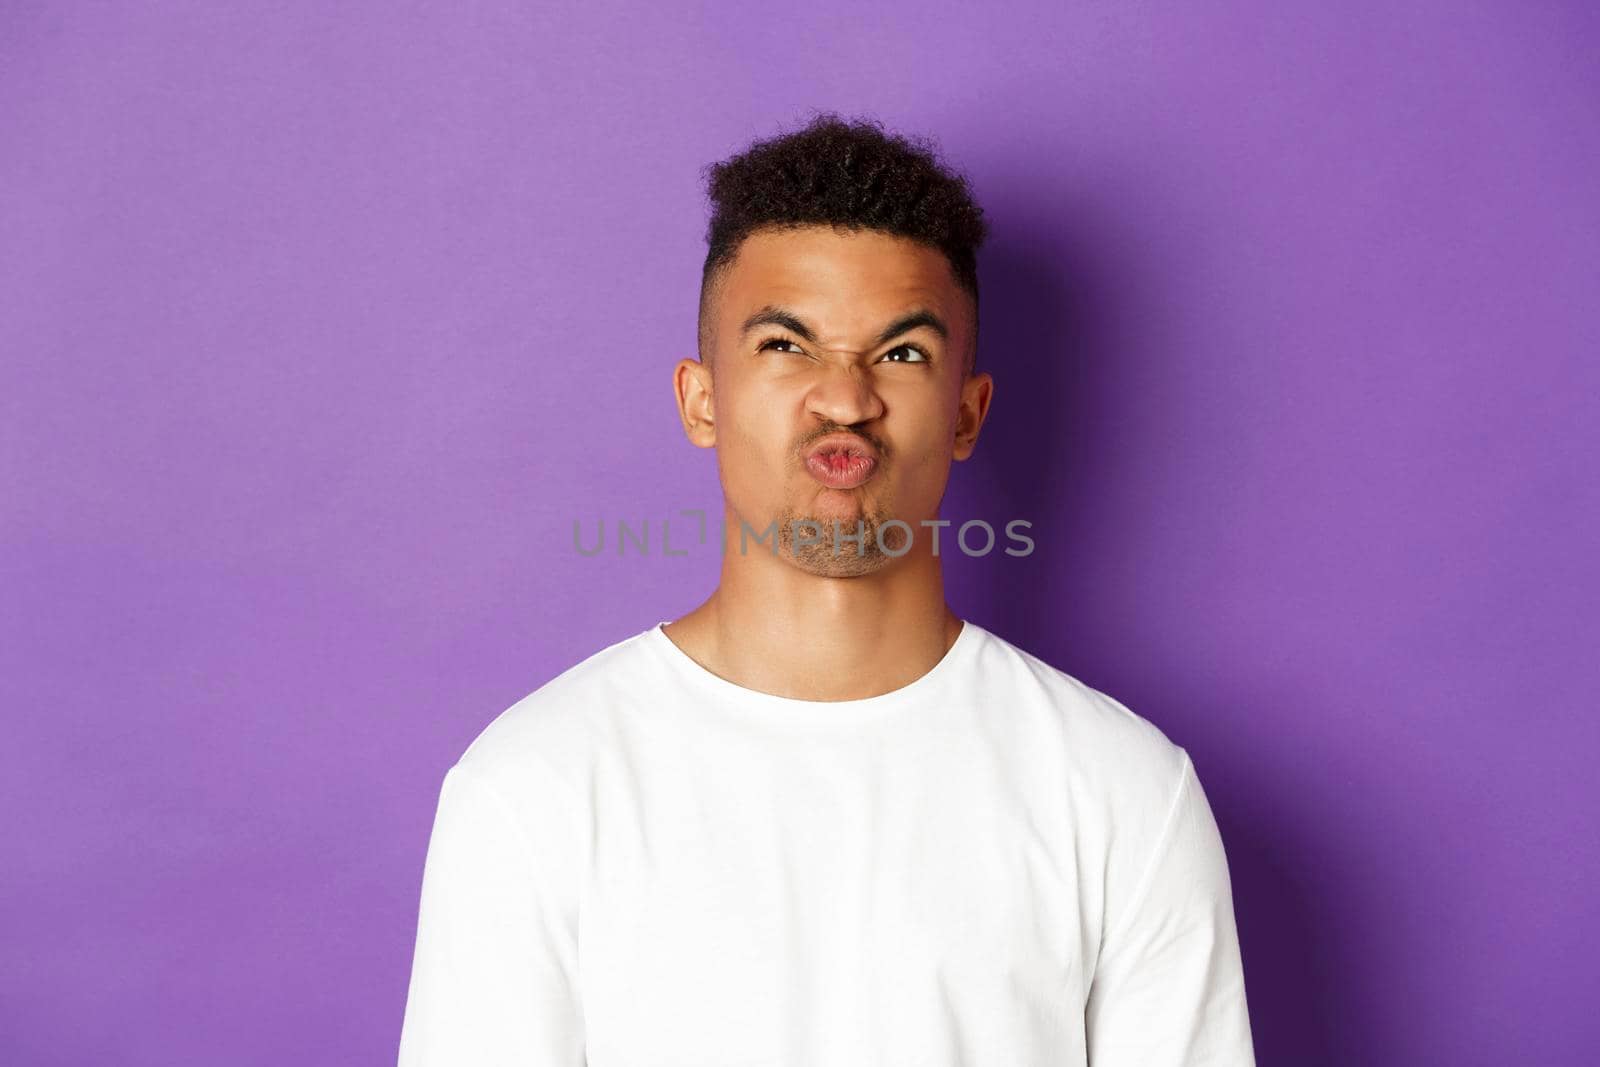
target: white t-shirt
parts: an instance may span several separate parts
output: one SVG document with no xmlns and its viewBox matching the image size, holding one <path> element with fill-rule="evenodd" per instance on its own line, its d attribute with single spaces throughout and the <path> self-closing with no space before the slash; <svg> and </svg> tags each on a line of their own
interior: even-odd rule
<svg viewBox="0 0 1600 1067">
<path fill-rule="evenodd" d="M 796 700 L 746 689 L 701 667 L 655 626 L 593 654 L 498 715 L 444 775 L 422 880 L 414 960 L 399 1047 L 400 1067 L 1243 1067 L 1254 1062 L 1228 870 L 1219 831 L 1187 751 L 1123 705 L 968 620 L 948 653 L 920 679 L 880 697 L 834 702 Z"/>
</svg>

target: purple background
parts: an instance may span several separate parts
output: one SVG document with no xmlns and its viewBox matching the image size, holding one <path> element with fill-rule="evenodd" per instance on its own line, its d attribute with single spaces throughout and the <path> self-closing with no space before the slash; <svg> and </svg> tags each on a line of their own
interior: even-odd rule
<svg viewBox="0 0 1600 1067">
<path fill-rule="evenodd" d="M 1119 698 L 1192 751 L 1229 846 L 1254 1026 L 1262 1064 L 1579 1064 L 1595 1054 L 1595 747 L 1597 290 L 1600 279 L 1600 17 L 1589 3 L 1262 3 L 805 4 L 802 10 L 523 5 L 7 4 L 0 18 L 0 518 L 3 861 L 0 872 L 0 1059 L 14 1065 L 390 1064 L 399 1034 L 426 840 L 443 771 L 496 713 L 582 657 L 699 603 L 715 583 L 715 553 L 578 556 L 572 521 L 661 520 L 719 502 L 713 456 L 684 442 L 669 394 L 672 362 L 691 353 L 705 214 L 699 167 L 827 107 L 933 137 L 971 178 L 995 225 L 985 256 L 982 356 L 997 393 L 978 456 L 955 471 L 945 517 L 1034 521 L 1035 556 L 947 560 L 955 609 Z"/>
</svg>

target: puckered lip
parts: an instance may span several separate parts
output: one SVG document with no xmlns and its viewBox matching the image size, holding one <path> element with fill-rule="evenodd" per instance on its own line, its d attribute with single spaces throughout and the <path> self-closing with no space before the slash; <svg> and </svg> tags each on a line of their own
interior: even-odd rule
<svg viewBox="0 0 1600 1067">
<path fill-rule="evenodd" d="M 878 451 L 872 444 L 860 436 L 849 433 L 831 433 L 812 443 L 804 452 L 803 459 L 808 460 L 822 453 L 837 452 L 870 458 L 876 463 L 880 458 Z"/>
</svg>

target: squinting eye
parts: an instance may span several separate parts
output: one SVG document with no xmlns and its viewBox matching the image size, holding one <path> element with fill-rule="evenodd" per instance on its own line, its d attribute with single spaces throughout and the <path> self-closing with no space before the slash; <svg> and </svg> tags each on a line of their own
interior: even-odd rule
<svg viewBox="0 0 1600 1067">
<path fill-rule="evenodd" d="M 926 352 L 916 345 L 909 343 L 904 343 L 884 355 L 883 359 L 894 362 L 928 362 L 928 357 Z M 912 353 L 916 358 L 905 360 L 889 360 L 889 356 L 902 351 Z"/>
<path fill-rule="evenodd" d="M 788 344 L 793 346 L 798 350 L 798 345 L 791 341 L 785 338 L 772 338 L 765 341 L 758 346 L 758 351 L 763 351 L 774 345 Z"/>
</svg>

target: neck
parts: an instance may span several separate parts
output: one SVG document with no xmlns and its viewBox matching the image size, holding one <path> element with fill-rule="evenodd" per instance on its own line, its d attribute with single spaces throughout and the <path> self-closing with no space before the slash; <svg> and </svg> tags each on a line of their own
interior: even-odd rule
<svg viewBox="0 0 1600 1067">
<path fill-rule="evenodd" d="M 740 552 L 737 518 L 727 518 L 730 542 L 723 556 L 719 586 L 703 604 L 664 629 L 670 638 L 707 669 L 745 688 L 795 699 L 826 701 L 864 699 L 899 689 L 927 673 L 942 659 L 961 630 L 961 620 L 945 604 L 940 557 L 933 554 L 927 538 L 918 538 L 909 552 L 870 573 L 845 578 L 817 575 L 755 543 Z"/>
</svg>

